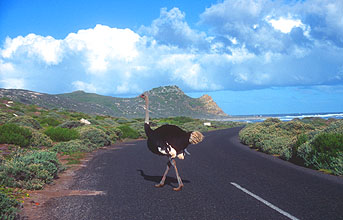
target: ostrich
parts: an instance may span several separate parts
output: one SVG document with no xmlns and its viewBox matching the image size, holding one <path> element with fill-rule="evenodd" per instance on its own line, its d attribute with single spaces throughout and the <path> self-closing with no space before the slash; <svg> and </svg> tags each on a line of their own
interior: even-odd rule
<svg viewBox="0 0 343 220">
<path fill-rule="evenodd" d="M 151 129 L 149 122 L 149 98 L 146 92 L 139 96 L 145 100 L 145 111 L 146 111 L 144 128 L 147 136 L 147 145 L 150 151 L 158 155 L 163 156 L 167 156 L 169 160 L 167 163 L 167 167 L 161 180 L 160 183 L 155 185 L 155 187 L 163 187 L 165 182 L 166 176 L 172 164 L 173 168 L 174 167 L 177 178 L 179 184 L 177 188 L 173 188 L 174 191 L 180 191 L 184 185 L 179 175 L 178 170 L 176 166 L 175 158 L 184 159 L 185 153 L 189 154 L 186 149 L 189 144 L 196 144 L 202 141 L 204 137 L 199 131 L 187 132 L 178 127 L 174 125 L 163 125 L 155 130 Z"/>
</svg>

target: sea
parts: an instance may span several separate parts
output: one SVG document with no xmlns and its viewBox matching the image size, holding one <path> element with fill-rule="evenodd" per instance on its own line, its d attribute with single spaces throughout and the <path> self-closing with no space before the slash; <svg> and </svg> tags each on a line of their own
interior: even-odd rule
<svg viewBox="0 0 343 220">
<path fill-rule="evenodd" d="M 278 118 L 282 121 L 290 121 L 296 118 L 301 119 L 307 117 L 316 117 L 326 119 L 332 118 L 337 119 L 343 119 L 343 112 L 332 112 L 328 113 L 303 113 L 283 114 L 271 114 L 251 115 L 233 115 L 232 118 L 228 119 L 230 121 L 238 121 L 252 123 L 257 122 L 261 122 L 268 118 Z"/>
</svg>

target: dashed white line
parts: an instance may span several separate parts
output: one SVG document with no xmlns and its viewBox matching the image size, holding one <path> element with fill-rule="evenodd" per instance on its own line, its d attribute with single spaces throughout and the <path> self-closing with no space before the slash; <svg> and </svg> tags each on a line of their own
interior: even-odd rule
<svg viewBox="0 0 343 220">
<path fill-rule="evenodd" d="M 281 214 L 289 218 L 290 219 L 295 220 L 299 220 L 299 219 L 286 212 L 279 208 L 267 201 L 258 196 L 244 188 L 237 184 L 238 183 L 231 182 L 232 185 L 249 195 L 263 203 L 269 207 L 275 210 Z"/>
</svg>

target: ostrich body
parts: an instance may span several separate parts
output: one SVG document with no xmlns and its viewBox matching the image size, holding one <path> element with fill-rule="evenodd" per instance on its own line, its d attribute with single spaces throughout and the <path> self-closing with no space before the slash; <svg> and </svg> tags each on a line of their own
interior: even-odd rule
<svg viewBox="0 0 343 220">
<path fill-rule="evenodd" d="M 167 167 L 161 180 L 159 184 L 155 185 L 156 187 L 160 187 L 164 186 L 166 176 L 171 166 L 173 166 L 175 170 L 179 186 L 177 188 L 173 188 L 173 190 L 178 191 L 184 186 L 178 172 L 176 165 L 175 158 L 184 159 L 185 153 L 189 154 L 186 149 L 189 144 L 196 144 L 202 141 L 204 137 L 200 132 L 196 131 L 191 132 L 187 132 L 178 127 L 174 125 L 163 125 L 155 130 L 151 129 L 149 122 L 149 100 L 148 95 L 145 93 L 139 96 L 145 100 L 146 104 L 145 109 L 146 111 L 144 128 L 148 139 L 147 141 L 147 145 L 150 151 L 158 155 L 163 156 L 167 156 L 169 160 L 167 164 Z"/>
</svg>

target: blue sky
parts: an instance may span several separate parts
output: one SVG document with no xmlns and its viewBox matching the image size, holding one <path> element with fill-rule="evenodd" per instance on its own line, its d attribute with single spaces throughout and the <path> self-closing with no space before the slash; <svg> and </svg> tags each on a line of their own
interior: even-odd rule
<svg viewBox="0 0 343 220">
<path fill-rule="evenodd" d="M 122 96 L 135 96 L 142 92 L 158 86 L 177 85 L 190 96 L 197 97 L 205 93 L 209 93 L 226 113 L 234 115 L 253 114 L 315 112 L 343 112 L 343 2 L 339 0 L 284 1 L 258 0 L 205 0 L 191 1 L 173 0 L 143 1 L 139 0 L 117 1 L 106 0 L 90 1 L 37 0 L 33 1 L 0 0 L 0 87 L 26 89 L 53 94 L 82 90 L 105 95 Z"/>
</svg>

